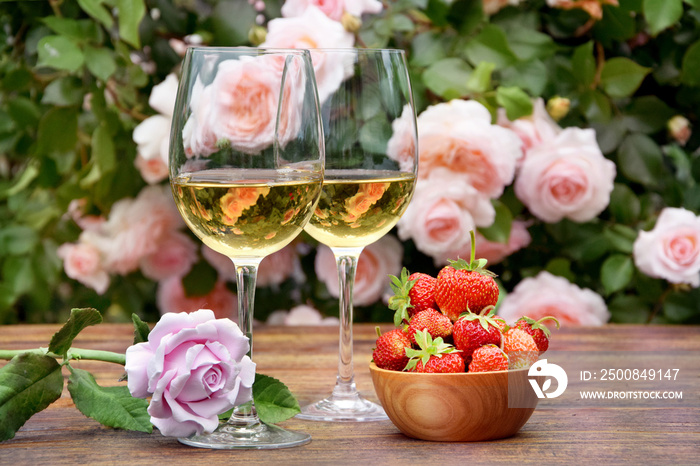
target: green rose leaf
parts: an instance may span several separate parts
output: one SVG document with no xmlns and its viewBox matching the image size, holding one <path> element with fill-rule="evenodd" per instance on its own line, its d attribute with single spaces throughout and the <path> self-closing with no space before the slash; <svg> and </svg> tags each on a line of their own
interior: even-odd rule
<svg viewBox="0 0 700 466">
<path fill-rule="evenodd" d="M 275 424 L 286 420 L 296 415 L 301 411 L 298 403 L 285 384 L 272 377 L 260 374 L 256 374 L 255 381 L 253 387 L 253 398 L 257 413 L 261 421 L 268 424 Z"/>
<path fill-rule="evenodd" d="M 96 161 L 98 167 L 101 174 L 107 173 L 115 168 L 116 164 L 116 152 L 114 142 L 108 130 L 104 125 L 99 125 L 93 133 L 91 144 L 92 156 Z"/>
<path fill-rule="evenodd" d="M 624 295 L 618 295 L 613 298 L 608 306 L 611 316 L 611 321 L 621 323 L 638 323 L 636 324 L 646 323 L 650 312 L 648 303 L 638 296 Z"/>
<path fill-rule="evenodd" d="M 666 0 L 662 1 L 654 0 L 643 0 L 643 11 L 651 33 L 655 36 L 662 31 L 679 21 L 683 13 L 683 4 L 682 0 Z"/>
<path fill-rule="evenodd" d="M 105 0 L 78 0 L 78 3 L 85 12 L 93 18 L 104 25 L 108 29 L 112 27 L 113 23 L 113 19 L 107 8 L 104 6 Z"/>
<path fill-rule="evenodd" d="M 139 26 L 145 14 L 146 10 L 144 0 L 117 0 L 117 8 L 119 12 L 119 35 L 124 41 L 136 48 L 140 48 Z"/>
<path fill-rule="evenodd" d="M 11 224 L 3 227 L 0 231 L 0 255 L 4 256 L 13 255 L 24 255 L 29 253 L 36 248 L 39 242 L 39 237 L 37 232 L 28 226 L 16 224 Z"/>
<path fill-rule="evenodd" d="M 567 279 L 572 282 L 575 282 L 576 277 L 575 276 L 571 269 L 571 261 L 568 259 L 559 257 L 550 260 L 546 265 L 545 270 L 554 275 L 563 277 Z"/>
<path fill-rule="evenodd" d="M 632 189 L 628 185 L 620 183 L 616 183 L 610 197 L 609 210 L 613 218 L 620 223 L 629 224 L 637 220 L 641 211 L 641 204 L 639 199 Z"/>
<path fill-rule="evenodd" d="M 572 68 L 573 74 L 580 84 L 586 87 L 590 86 L 594 82 L 596 70 L 596 65 L 593 53 L 593 42 L 589 41 L 575 49 L 572 58 Z"/>
<path fill-rule="evenodd" d="M 147 323 L 143 322 L 138 315 L 132 313 L 132 321 L 134 325 L 134 345 L 148 340 L 148 336 L 150 332 L 150 329 Z"/>
<path fill-rule="evenodd" d="M 61 372 L 61 367 L 54 358 L 42 355 L 25 353 L 14 357 L 10 362 L 0 369 L 0 442 L 13 438 L 17 430 L 33 415 L 43 410 L 60 397 L 63 387 L 63 378 Z"/>
<path fill-rule="evenodd" d="M 505 33 L 500 27 L 492 25 L 487 25 L 480 33 L 480 34 L 467 43 L 463 50 L 466 56 L 471 63 L 476 65 L 482 62 L 490 62 L 495 64 L 497 69 L 505 68 L 517 61 L 517 57 L 509 45 Z"/>
<path fill-rule="evenodd" d="M 532 114 L 533 110 L 533 105 L 530 96 L 521 89 L 517 87 L 510 87 L 500 86 L 497 90 L 496 97 L 497 103 L 501 106 L 505 108 L 508 119 L 512 121 L 524 116 Z"/>
<path fill-rule="evenodd" d="M 88 417 L 96 420 L 105 426 L 142 432 L 151 433 L 153 428 L 147 409 L 149 404 L 148 400 L 132 397 L 126 386 L 110 387 L 102 387 L 97 384 L 92 374 L 84 370 L 72 368 L 68 383 L 68 389 L 75 404 L 79 411 Z"/>
<path fill-rule="evenodd" d="M 626 97 L 631 95 L 638 89 L 646 75 L 651 71 L 650 68 L 644 67 L 627 58 L 621 57 L 616 57 L 605 62 L 601 75 L 601 85 L 607 94 L 613 97 Z"/>
<path fill-rule="evenodd" d="M 39 41 L 38 46 L 39 66 L 45 66 L 61 70 L 65 70 L 71 72 L 77 72 L 82 66 L 84 62 L 84 55 L 78 46 L 71 40 L 63 36 L 50 35 L 44 37 Z"/>
<path fill-rule="evenodd" d="M 98 48 L 87 46 L 85 48 L 85 60 L 88 70 L 95 76 L 103 81 L 107 81 L 115 72 L 117 68 L 116 62 L 111 51 L 104 48 Z"/>
<path fill-rule="evenodd" d="M 669 119 L 673 117 L 675 113 L 673 109 L 656 96 L 644 96 L 633 100 L 627 109 L 624 115 L 623 120 L 626 126 L 630 131 L 650 134 L 664 129 Z"/>
<path fill-rule="evenodd" d="M 548 35 L 531 29 L 523 28 L 513 28 L 507 31 L 508 44 L 513 53 L 517 56 L 520 61 L 528 61 L 539 58 L 545 59 L 553 55 L 557 47 L 552 38 Z"/>
<path fill-rule="evenodd" d="M 429 66 L 445 57 L 446 44 L 442 35 L 432 32 L 425 32 L 415 36 L 410 47 L 412 51 L 410 61 L 411 65 L 416 66 Z"/>
<path fill-rule="evenodd" d="M 49 83 L 44 90 L 44 94 L 41 100 L 42 104 L 61 106 L 70 106 L 82 104 L 85 93 L 80 79 L 74 76 L 64 76 Z"/>
<path fill-rule="evenodd" d="M 491 79 L 495 66 L 493 63 L 485 62 L 481 62 L 474 70 L 467 81 L 466 85 L 469 90 L 473 92 L 481 93 L 485 92 L 491 88 Z"/>
<path fill-rule="evenodd" d="M 663 154 L 660 148 L 652 139 L 645 135 L 641 134 L 631 134 L 624 139 L 618 151 L 618 166 L 624 175 L 631 180 L 650 186 L 656 186 L 659 175 L 665 171 L 663 164 Z"/>
<path fill-rule="evenodd" d="M 37 148 L 38 152 L 42 154 L 49 154 L 55 152 L 63 153 L 72 151 L 78 140 L 78 116 L 76 108 L 72 107 L 54 107 L 45 113 L 39 122 Z"/>
<path fill-rule="evenodd" d="M 194 265 L 188 274 L 182 278 L 182 283 L 187 297 L 208 295 L 215 287 L 217 280 L 217 272 L 207 261 L 200 261 Z"/>
<path fill-rule="evenodd" d="M 82 308 L 84 309 L 73 308 L 71 312 L 69 319 L 59 331 L 53 335 L 49 345 L 49 351 L 61 355 L 66 353 L 71 346 L 74 338 L 85 328 L 89 326 L 98 324 L 102 322 L 102 316 L 98 310 L 90 308 Z"/>
<path fill-rule="evenodd" d="M 2 275 L 5 283 L 11 287 L 13 295 L 17 296 L 31 292 L 35 284 L 35 276 L 32 264 L 30 258 L 26 256 L 10 256 L 5 259 L 2 265 Z"/>
<path fill-rule="evenodd" d="M 469 93 L 469 89 L 467 85 L 472 69 L 465 61 L 459 58 L 453 57 L 434 62 L 430 67 L 426 69 L 422 76 L 423 81 L 428 89 L 448 100 L 461 97 Z"/>
<path fill-rule="evenodd" d="M 688 48 L 683 57 L 682 64 L 682 70 L 681 79 L 683 83 L 692 86 L 700 86 L 700 41 L 697 41 Z"/>
<path fill-rule="evenodd" d="M 506 243 L 508 242 L 510 235 L 513 218 L 513 216 L 507 206 L 498 200 L 493 200 L 492 203 L 496 212 L 496 217 L 494 223 L 490 226 L 486 228 L 479 228 L 479 232 L 488 240 L 493 242 Z"/>
</svg>

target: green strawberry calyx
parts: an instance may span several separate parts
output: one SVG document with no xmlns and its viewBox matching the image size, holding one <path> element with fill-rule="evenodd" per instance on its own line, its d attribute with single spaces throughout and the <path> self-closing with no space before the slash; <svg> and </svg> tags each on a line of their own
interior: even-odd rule
<svg viewBox="0 0 700 466">
<path fill-rule="evenodd" d="M 457 270 L 462 270 L 475 272 L 490 277 L 496 277 L 497 275 L 485 268 L 488 262 L 485 258 L 476 259 L 475 256 L 476 243 L 474 230 L 470 230 L 471 247 L 470 256 L 470 260 L 468 263 L 466 260 L 459 258 L 456 260 L 448 260 L 451 267 Z"/>
<path fill-rule="evenodd" d="M 487 331 L 489 330 L 488 326 L 491 325 L 500 331 L 500 327 L 495 319 L 496 316 L 493 312 L 495 308 L 492 304 L 483 308 L 479 314 L 474 313 L 469 311 L 464 312 L 460 314 L 459 319 L 464 319 L 470 321 L 478 320 L 483 329 Z"/>
<path fill-rule="evenodd" d="M 389 275 L 391 281 L 390 285 L 394 295 L 388 299 L 388 307 L 395 311 L 394 318 L 394 323 L 397 328 L 401 327 L 403 323 L 410 321 L 408 309 L 414 307 L 411 303 L 409 293 L 417 279 L 409 280 L 410 272 L 404 267 L 401 272 L 400 277 Z"/>
<path fill-rule="evenodd" d="M 427 330 L 423 330 L 415 332 L 415 339 L 420 349 L 406 348 L 406 356 L 410 359 L 403 371 L 410 371 L 416 367 L 418 360 L 425 366 L 432 356 L 441 357 L 445 354 L 460 352 L 454 346 L 444 342 L 440 336 L 434 339 Z"/>
<path fill-rule="evenodd" d="M 518 321 L 523 321 L 531 326 L 532 329 L 537 329 L 542 330 L 548 339 L 551 335 L 551 331 L 543 322 L 547 320 L 551 320 L 555 322 L 556 329 L 560 329 L 560 325 L 559 321 L 553 316 L 547 316 L 543 317 L 537 321 L 527 316 L 524 316 L 518 319 Z"/>
</svg>

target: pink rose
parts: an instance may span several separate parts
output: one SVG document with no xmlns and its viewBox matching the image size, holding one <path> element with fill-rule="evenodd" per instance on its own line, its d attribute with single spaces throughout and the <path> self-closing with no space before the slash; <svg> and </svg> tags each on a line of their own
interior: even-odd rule
<svg viewBox="0 0 700 466">
<path fill-rule="evenodd" d="M 169 172 L 168 164 L 159 157 L 150 159 L 145 158 L 139 154 L 136 158 L 134 162 L 135 167 L 138 169 L 143 179 L 149 184 L 157 184 L 168 178 Z"/>
<path fill-rule="evenodd" d="M 264 287 L 278 285 L 294 275 L 300 268 L 295 244 L 291 244 L 265 257 L 260 264 L 258 269 L 257 286 Z M 206 246 L 202 246 L 202 253 L 205 259 L 216 269 L 220 279 L 236 282 L 236 275 L 235 268 L 231 259 L 221 254 Z"/>
<path fill-rule="evenodd" d="M 266 39 L 261 45 L 262 47 L 279 48 L 314 49 L 323 48 L 327 49 L 350 48 L 354 45 L 354 36 L 345 30 L 339 22 L 331 20 L 316 7 L 311 4 L 301 16 L 289 18 L 277 18 L 269 21 Z M 312 50 L 312 58 L 317 84 L 318 93 L 320 101 L 324 102 L 332 93 L 336 91 L 351 69 L 352 63 L 347 63 L 342 60 L 348 55 L 321 52 Z"/>
<path fill-rule="evenodd" d="M 370 305 L 381 299 L 384 291 L 389 285 L 388 274 L 396 275 L 400 273 L 403 248 L 400 242 L 394 236 L 385 236 L 368 246 L 363 250 L 357 265 L 353 297 L 353 303 L 358 306 Z M 327 246 L 319 245 L 315 261 L 315 270 L 318 277 L 326 286 L 330 294 L 335 297 L 339 297 L 339 288 L 337 267 L 333 253 Z"/>
<path fill-rule="evenodd" d="M 171 117 L 162 115 L 154 115 L 147 118 L 134 128 L 132 135 L 133 140 L 137 145 L 137 151 L 140 157 L 146 160 L 153 160 L 157 159 L 167 163 L 171 122 Z"/>
<path fill-rule="evenodd" d="M 615 164 L 604 157 L 597 144 L 594 129 L 566 128 L 555 138 L 530 149 L 521 167 L 514 185 L 516 195 L 528 208 L 533 215 L 546 222 L 553 223 L 565 218 L 578 222 L 585 222 L 594 218 L 608 206 L 616 172 Z"/>
<path fill-rule="evenodd" d="M 258 57 L 247 60 L 227 60 L 219 64 L 217 74 L 211 86 L 211 95 L 210 110 L 201 123 L 210 127 L 219 144 L 223 141 L 229 142 L 234 149 L 248 153 L 257 153 L 271 145 L 274 138 L 281 81 L 271 60 L 263 59 L 266 57 Z"/>
<path fill-rule="evenodd" d="M 523 147 L 526 156 L 529 149 L 542 143 L 553 139 L 563 130 L 552 118 L 547 111 L 543 98 L 539 98 L 534 101 L 533 112 L 531 115 L 511 121 L 506 117 L 505 110 L 499 108 L 498 119 L 499 125 L 510 129 L 516 133 L 523 143 Z"/>
<path fill-rule="evenodd" d="M 182 283 L 181 278 L 174 276 L 159 282 L 156 295 L 156 302 L 161 314 L 176 312 L 190 312 L 204 306 L 212 309 L 217 317 L 237 320 L 237 296 L 227 288 L 226 283 L 219 279 L 214 288 L 209 294 L 201 296 L 186 296 Z"/>
<path fill-rule="evenodd" d="M 162 236 L 174 230 L 181 228 L 184 223 L 175 206 L 168 186 L 150 186 L 143 189 L 135 199 L 124 198 L 118 201 L 113 205 L 107 221 L 103 224 L 94 239 L 95 244 L 105 256 L 106 266 L 108 270 L 124 275 L 134 271 L 138 268 L 142 258 L 156 251 L 160 247 L 158 243 Z"/>
<path fill-rule="evenodd" d="M 513 323 L 522 316 L 527 316 L 536 320 L 546 316 L 554 316 L 563 326 L 570 325 L 596 326 L 605 324 L 610 319 L 610 314 L 602 297 L 589 289 L 583 289 L 571 283 L 565 278 L 543 271 L 533 278 L 525 278 L 516 286 L 512 292 L 504 297 L 498 308 L 497 313 L 509 323 Z"/>
<path fill-rule="evenodd" d="M 508 129 L 491 124 L 491 116 L 487 109 L 478 102 L 455 99 L 449 102 L 433 105 L 420 114 L 417 120 L 419 142 L 419 177 L 426 178 L 437 168 L 446 168 L 460 175 L 471 185 L 486 196 L 493 198 L 499 197 L 503 192 L 504 188 L 512 182 L 518 160 L 522 157 L 521 142 L 515 133 Z"/>
<path fill-rule="evenodd" d="M 325 317 L 316 309 L 307 305 L 298 305 L 287 311 L 281 310 L 272 312 L 265 323 L 268 325 L 307 326 L 328 325 L 339 325 L 339 318 L 331 317 Z"/>
<path fill-rule="evenodd" d="M 85 240 L 86 234 L 81 235 L 82 240 L 76 244 L 70 243 L 66 243 L 60 246 L 57 251 L 58 257 L 64 261 L 64 269 L 68 277 L 72 278 L 93 289 L 99 294 L 103 294 L 107 289 L 110 283 L 110 278 L 108 273 L 104 267 L 102 258 L 99 249 Z"/>
<path fill-rule="evenodd" d="M 69 204 L 67 214 L 82 230 L 87 230 L 94 231 L 99 230 L 104 222 L 106 221 L 104 217 L 96 215 L 85 215 L 84 210 L 87 204 L 87 198 L 83 198 L 79 199 L 73 199 Z"/>
<path fill-rule="evenodd" d="M 375 0 L 286 0 L 281 10 L 282 16 L 287 17 L 293 17 L 302 15 L 310 6 L 314 6 L 323 12 L 329 18 L 335 21 L 341 21 L 343 13 L 347 11 L 348 13 L 358 17 L 365 13 L 371 13 L 375 14 L 381 12 L 383 8 L 382 2 Z"/>
<path fill-rule="evenodd" d="M 417 137 L 415 116 L 411 107 L 406 105 L 403 110 L 401 116 L 392 122 L 392 127 L 393 133 L 387 144 L 387 156 L 392 159 L 397 161 L 401 170 L 405 172 L 414 172 L 416 161 L 416 157 Z"/>
<path fill-rule="evenodd" d="M 206 157 L 219 150 L 217 146 L 217 137 L 208 121 L 209 115 L 211 112 L 211 86 L 204 87 L 199 77 L 193 86 L 190 102 L 191 113 L 183 128 L 182 132 L 184 149 L 187 157 L 199 156 Z"/>
<path fill-rule="evenodd" d="M 157 281 L 174 276 L 181 277 L 187 274 L 198 259 L 197 250 L 199 246 L 186 235 L 178 231 L 172 231 L 162 237 L 159 242 L 158 247 L 154 252 L 142 258 L 140 265 L 142 273 L 148 278 L 152 280 Z"/>
<path fill-rule="evenodd" d="M 654 227 L 651 231 L 640 231 L 633 247 L 633 255 L 635 263 L 639 270 L 650 277 L 665 279 L 672 283 L 684 283 L 696 288 L 700 285 L 700 218 L 690 211 L 683 208 L 664 208 L 661 212 Z"/>
<path fill-rule="evenodd" d="M 186 437 L 192 435 L 213 432 L 219 425 L 218 415 L 236 406 L 252 400 L 252 387 L 255 377 L 255 365 L 246 354 L 250 348 L 248 339 L 234 322 L 227 319 L 217 319 L 211 310 L 201 309 L 191 313 L 165 314 L 149 334 L 147 342 L 135 344 L 127 349 L 125 367 L 128 377 L 128 387 L 132 396 L 140 398 L 152 397 L 148 409 L 152 423 L 165 436 Z"/>
<path fill-rule="evenodd" d="M 529 245 L 531 241 L 531 237 L 528 231 L 526 222 L 516 220 L 512 222 L 511 230 L 509 239 L 507 243 L 502 243 L 489 241 L 477 232 L 476 237 L 476 257 L 487 259 L 488 264 L 492 265 L 500 262 L 507 257 L 517 251 Z M 468 258 L 470 251 L 464 251 L 460 255 L 460 257 Z"/>
<path fill-rule="evenodd" d="M 495 211 L 490 201 L 469 184 L 464 183 L 460 176 L 445 168 L 437 168 L 428 177 L 418 180 L 412 201 L 397 225 L 399 238 L 403 240 L 412 239 L 418 249 L 425 254 L 432 256 L 437 263 L 443 263 L 457 251 L 467 250 L 470 246 L 469 232 L 479 226 L 488 227 L 495 221 Z"/>
</svg>

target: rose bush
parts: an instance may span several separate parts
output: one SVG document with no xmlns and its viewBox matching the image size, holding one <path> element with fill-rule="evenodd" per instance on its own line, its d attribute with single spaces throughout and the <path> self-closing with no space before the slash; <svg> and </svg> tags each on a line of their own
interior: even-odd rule
<svg viewBox="0 0 700 466">
<path fill-rule="evenodd" d="M 400 240 L 402 266 L 436 275 L 440 265 L 470 250 L 468 230 L 477 228 L 477 249 L 490 260 L 505 295 L 543 271 L 602 296 L 612 322 L 700 323 L 700 287 L 696 287 L 694 246 L 698 223 L 666 229 L 669 209 L 682 209 L 696 216 L 700 209 L 700 160 L 696 110 L 700 100 L 700 3 L 694 0 L 643 2 L 628 0 L 497 0 L 467 1 L 287 0 L 190 2 L 127 0 L 118 2 L 4 2 L 0 8 L 0 214 L 0 323 L 60 321 L 74 304 L 103 308 L 108 319 L 127 320 L 133 311 L 154 320 L 162 312 L 200 304 L 211 296 L 225 304 L 236 294 L 233 276 L 185 229 L 168 196 L 165 161 L 175 82 L 186 45 L 296 47 L 392 47 L 406 50 L 418 120 L 419 179 L 411 205 L 387 241 Z M 316 262 L 323 249 L 303 233 L 287 259 L 261 275 L 255 318 L 263 322 L 272 311 L 308 305 L 327 315 L 338 315 L 332 280 L 316 272 Z M 193 88 L 197 101 L 184 135 L 193 152 L 211 153 L 222 137 L 240 137 L 223 121 L 201 121 L 215 105 L 222 116 L 232 110 L 229 100 L 212 98 L 213 83 L 201 82 Z M 347 70 L 330 55 L 315 53 L 314 63 L 321 100 L 341 83 Z M 389 283 L 377 281 L 355 310 L 357 320 L 386 321 L 389 317 L 381 297 Z M 405 114 L 381 131 L 393 136 L 385 150 L 400 164 L 410 149 Z M 223 91 L 237 83 L 218 83 Z"/>
</svg>

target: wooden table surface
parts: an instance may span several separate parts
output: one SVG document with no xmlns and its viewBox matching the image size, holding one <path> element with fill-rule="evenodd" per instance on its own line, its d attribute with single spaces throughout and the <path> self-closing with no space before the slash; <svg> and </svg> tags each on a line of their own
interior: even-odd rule
<svg viewBox="0 0 700 466">
<path fill-rule="evenodd" d="M 290 420 L 280 424 L 284 427 L 311 433 L 313 441 L 305 446 L 276 450 L 209 450 L 189 447 L 157 433 L 147 434 L 110 429 L 82 415 L 73 405 L 67 392 L 47 409 L 31 418 L 11 440 L 0 443 L 0 464 L 191 464 L 307 464 L 495 464 L 507 462 L 548 464 L 577 462 L 581 464 L 698 464 L 700 460 L 700 373 L 684 374 L 684 399 L 682 403 L 647 407 L 642 403 L 622 408 L 581 405 L 575 408 L 540 404 L 528 422 L 515 437 L 496 441 L 473 443 L 443 443 L 414 440 L 403 435 L 388 421 L 361 423 L 337 423 Z M 259 372 L 276 377 L 286 383 L 302 404 L 313 401 L 329 394 L 335 381 L 338 345 L 337 327 L 255 327 L 254 356 Z M 700 355 L 700 327 L 610 325 L 600 328 L 573 328 L 556 331 L 550 351 L 673 351 Z M 131 343 L 134 334 L 130 325 L 102 324 L 84 330 L 73 344 L 77 347 L 123 352 Z M 51 336 L 59 327 L 55 325 L 0 326 L 0 349 L 17 349 L 46 347 Z M 355 324 L 354 353 L 356 380 L 359 390 L 370 399 L 376 400 L 367 368 L 375 338 L 374 324 Z M 117 385 L 124 368 L 114 364 L 91 361 L 73 363 L 92 372 L 101 386 Z M 391 325 L 382 325 L 382 330 L 389 330 Z"/>
</svg>

